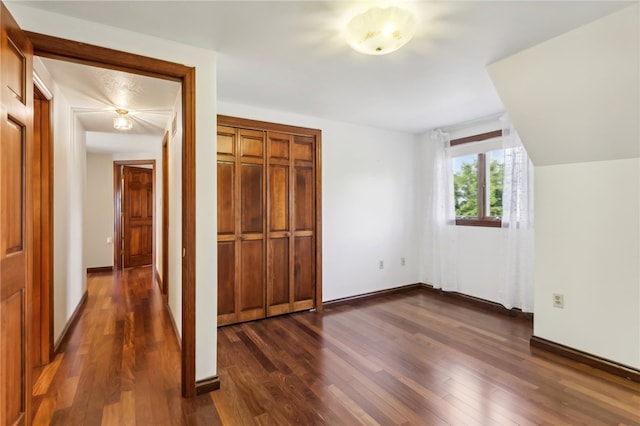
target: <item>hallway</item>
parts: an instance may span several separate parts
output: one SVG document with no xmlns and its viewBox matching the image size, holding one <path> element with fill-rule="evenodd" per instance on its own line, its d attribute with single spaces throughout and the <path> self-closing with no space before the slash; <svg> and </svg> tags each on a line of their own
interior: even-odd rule
<svg viewBox="0 0 640 426">
<path fill-rule="evenodd" d="M 52 363 L 42 369 L 42 375 L 34 371 L 34 425 L 125 425 L 130 424 L 147 425 L 214 424 L 219 422 L 210 398 L 207 394 L 189 401 L 180 397 L 180 350 L 174 336 L 170 317 L 163 305 L 162 297 L 152 276 L 151 266 L 114 273 L 90 274 L 87 281 L 88 301 L 80 319 Z M 196 408 L 200 412 L 196 419 Z"/>
</svg>

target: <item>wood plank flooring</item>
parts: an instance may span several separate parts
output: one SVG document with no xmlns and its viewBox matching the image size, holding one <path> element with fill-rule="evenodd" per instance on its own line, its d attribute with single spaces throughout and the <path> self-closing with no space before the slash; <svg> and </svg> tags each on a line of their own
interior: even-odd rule
<svg viewBox="0 0 640 426">
<path fill-rule="evenodd" d="M 51 364 L 42 370 L 34 390 L 35 424 L 85 425 L 216 425 L 298 425 L 413 424 L 417 425 L 612 424 L 640 425 L 640 385 L 542 351 L 529 349 L 532 323 L 456 303 L 449 298 L 418 290 L 330 308 L 321 314 L 306 312 L 218 329 L 218 361 L 221 390 L 187 400 L 180 398 L 179 351 L 168 316 L 148 267 L 116 275 L 104 274 L 93 276 L 88 281 L 89 298 L 85 312 L 72 335 Z"/>
</svg>

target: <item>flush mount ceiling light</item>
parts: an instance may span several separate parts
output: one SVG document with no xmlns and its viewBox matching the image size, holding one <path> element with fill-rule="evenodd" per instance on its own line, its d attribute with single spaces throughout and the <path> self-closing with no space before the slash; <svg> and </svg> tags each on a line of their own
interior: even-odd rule
<svg viewBox="0 0 640 426">
<path fill-rule="evenodd" d="M 133 125 L 132 119 L 128 115 L 129 111 L 122 109 L 116 109 L 117 117 L 114 118 L 113 123 L 114 128 L 118 130 L 128 130 L 132 129 Z"/>
<path fill-rule="evenodd" d="M 382 8 L 376 7 L 354 17 L 347 25 L 345 32 L 345 38 L 349 45 L 358 52 L 371 55 L 382 55 L 390 53 L 405 45 L 414 35 L 416 27 L 416 21 L 411 13 L 397 7 L 390 7 Z"/>
</svg>

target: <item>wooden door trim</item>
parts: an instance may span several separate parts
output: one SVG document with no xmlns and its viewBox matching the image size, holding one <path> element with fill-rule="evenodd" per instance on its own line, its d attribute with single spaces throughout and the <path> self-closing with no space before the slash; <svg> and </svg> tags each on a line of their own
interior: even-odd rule
<svg viewBox="0 0 640 426">
<path fill-rule="evenodd" d="M 162 147 L 162 282 L 161 291 L 164 296 L 168 296 L 169 274 L 168 276 L 169 264 L 168 260 L 169 232 L 169 190 L 168 186 L 169 182 L 168 175 L 168 164 L 169 142 L 170 138 L 168 130 L 164 136 Z M 168 302 L 165 298 L 165 303 L 169 303 Z"/>
<path fill-rule="evenodd" d="M 114 265 L 114 270 L 118 271 L 123 269 L 123 261 L 121 252 L 122 244 L 122 181 L 123 177 L 122 172 L 122 166 L 138 166 L 151 165 L 152 174 L 153 208 L 152 236 L 153 240 L 152 245 L 152 271 L 155 270 L 156 248 L 156 198 L 156 159 L 149 159 L 147 160 L 118 160 L 113 162 L 114 172 Z"/>
<path fill-rule="evenodd" d="M 219 125 L 244 129 L 282 133 L 294 135 L 309 136 L 315 136 L 319 138 L 321 134 L 321 130 L 317 129 L 288 125 L 277 123 L 241 118 L 223 115 L 217 115 L 217 124 Z"/>
<path fill-rule="evenodd" d="M 182 334 L 181 385 L 182 395 L 186 397 L 196 396 L 195 365 L 195 270 L 196 240 L 195 161 L 195 114 L 196 110 L 195 97 L 195 68 L 171 62 L 55 37 L 31 32 L 25 32 L 33 44 L 34 55 L 71 62 L 145 75 L 168 80 L 180 82 L 182 86 L 183 135 L 182 178 L 182 240 L 185 254 L 182 259 Z"/>
<path fill-rule="evenodd" d="M 315 176 L 314 175 L 315 183 L 315 221 L 316 231 L 315 229 L 316 255 L 315 273 L 316 279 L 316 310 L 321 313 L 323 309 L 322 296 L 322 229 L 322 141 L 321 132 L 319 131 L 315 136 L 316 140 L 315 165 L 314 164 Z"/>
<path fill-rule="evenodd" d="M 36 155 L 39 159 L 39 168 L 34 176 L 34 187 L 39 186 L 34 198 L 39 204 L 39 214 L 34 216 L 34 250 L 38 255 L 38 262 L 34 264 L 34 269 L 39 271 L 33 285 L 34 319 L 32 323 L 34 334 L 34 343 L 39 349 L 38 353 L 34 353 L 36 366 L 48 364 L 51 360 L 54 352 L 53 331 L 53 185 L 53 157 L 52 106 L 49 96 L 42 92 L 38 85 L 34 83 L 34 97 L 39 103 L 34 102 L 34 135 L 37 127 L 38 140 L 36 144 Z"/>
<path fill-rule="evenodd" d="M 25 31 L 25 33 L 32 43 L 34 48 L 34 56 L 39 56 L 103 68 L 121 71 L 125 71 L 166 80 L 182 82 L 184 78 L 185 70 L 191 67 L 158 59 L 74 41 L 43 34 Z"/>
</svg>

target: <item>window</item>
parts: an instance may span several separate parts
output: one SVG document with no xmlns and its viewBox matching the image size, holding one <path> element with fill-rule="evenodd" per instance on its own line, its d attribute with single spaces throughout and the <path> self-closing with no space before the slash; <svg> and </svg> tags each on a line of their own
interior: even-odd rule
<svg viewBox="0 0 640 426">
<path fill-rule="evenodd" d="M 504 151 L 500 146 L 501 130 L 491 132 L 451 141 L 451 146 L 455 147 L 452 152 L 452 161 L 454 192 L 454 199 L 457 225 L 501 227 L 503 182 L 504 170 Z"/>
</svg>

